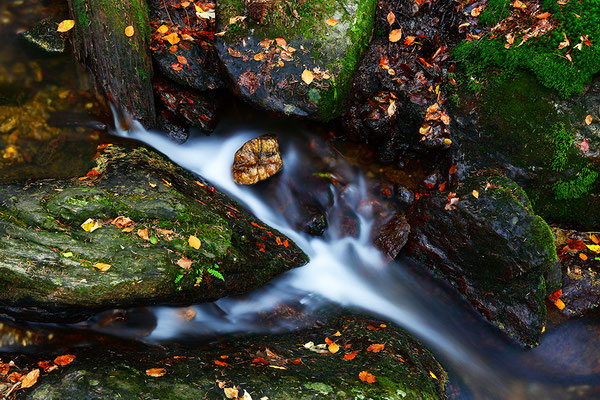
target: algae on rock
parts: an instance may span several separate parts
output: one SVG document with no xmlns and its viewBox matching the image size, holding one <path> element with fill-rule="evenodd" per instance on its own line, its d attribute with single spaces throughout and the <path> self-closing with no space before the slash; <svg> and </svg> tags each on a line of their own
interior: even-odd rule
<svg viewBox="0 0 600 400">
<path fill-rule="evenodd" d="M 277 245 L 276 239 L 283 239 L 283 235 L 265 226 L 224 195 L 159 155 L 145 148 L 130 150 L 110 146 L 97 160 L 96 172 L 86 179 L 49 180 L 0 186 L 0 307 L 4 310 L 37 319 L 74 319 L 103 309 L 118 308 L 164 303 L 189 303 L 215 300 L 221 297 L 247 291 L 263 285 L 276 275 L 290 268 L 304 264 L 308 259 L 293 242 L 287 247 Z M 110 222 L 119 215 L 130 218 L 134 224 L 123 230 Z M 81 226 L 89 217 L 101 223 L 103 227 L 87 233 Z M 201 244 L 198 249 L 187 244 L 190 236 L 199 237 Z M 191 268 L 184 269 L 176 264 L 182 258 L 192 260 Z M 102 272 L 93 267 L 97 262 L 112 265 L 108 271 Z"/>
</svg>

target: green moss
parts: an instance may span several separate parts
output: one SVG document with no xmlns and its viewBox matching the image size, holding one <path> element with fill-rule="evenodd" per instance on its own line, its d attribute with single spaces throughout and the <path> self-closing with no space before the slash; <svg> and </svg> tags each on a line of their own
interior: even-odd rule
<svg viewBox="0 0 600 400">
<path fill-rule="evenodd" d="M 464 61 L 465 68 L 475 81 L 479 79 L 480 73 L 491 66 L 495 66 L 509 72 L 521 68 L 531 71 L 545 87 L 555 89 L 565 97 L 582 91 L 584 84 L 590 82 L 592 76 L 600 70 L 600 3 L 596 0 L 587 0 L 571 1 L 562 6 L 551 0 L 543 0 L 542 5 L 544 10 L 551 12 L 557 27 L 545 35 L 527 40 L 524 44 L 506 49 L 504 36 L 490 39 L 487 35 L 478 41 L 464 42 L 455 48 L 453 54 L 455 58 Z M 492 24 L 497 18 L 506 17 L 505 5 L 506 1 L 498 0 L 490 0 L 487 10 L 482 13 L 483 23 Z M 588 36 L 591 46 L 583 45 L 581 50 L 573 49 L 582 36 Z M 559 45 L 564 40 L 565 34 L 572 44 L 566 48 L 558 49 Z M 521 37 L 515 37 L 515 43 L 520 43 Z M 564 56 L 569 52 L 572 62 Z"/>
<path fill-rule="evenodd" d="M 575 178 L 567 181 L 560 180 L 554 184 L 553 189 L 558 200 L 562 200 L 577 199 L 582 197 L 590 192 L 594 186 L 595 183 L 598 176 L 598 172 L 590 170 L 588 167 L 584 167 L 576 176 Z"/>
<path fill-rule="evenodd" d="M 495 25 L 510 15 L 512 9 L 511 0 L 488 0 L 487 4 L 485 8 L 482 12 L 479 17 L 479 22 L 484 25 L 491 26 Z"/>
</svg>

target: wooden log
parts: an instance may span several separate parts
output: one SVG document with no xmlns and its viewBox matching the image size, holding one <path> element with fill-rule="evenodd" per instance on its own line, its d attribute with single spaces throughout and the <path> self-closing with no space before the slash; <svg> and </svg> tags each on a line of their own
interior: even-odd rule
<svg viewBox="0 0 600 400">
<path fill-rule="evenodd" d="M 130 116 L 139 121 L 147 128 L 153 127 L 155 121 L 154 102 L 151 82 L 152 72 L 152 63 L 148 46 L 150 34 L 150 27 L 148 19 L 148 10 L 145 0 L 68 0 L 70 11 L 75 21 L 74 34 L 74 50 L 77 58 L 93 72 L 98 83 L 109 99 L 122 111 L 126 111 Z"/>
</svg>

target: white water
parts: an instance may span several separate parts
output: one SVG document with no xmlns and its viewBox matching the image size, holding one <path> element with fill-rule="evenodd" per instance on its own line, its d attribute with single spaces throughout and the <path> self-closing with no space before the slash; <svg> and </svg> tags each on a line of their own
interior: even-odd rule
<svg viewBox="0 0 600 400">
<path fill-rule="evenodd" d="M 550 399 L 555 397 L 539 385 L 526 385 L 510 373 L 510 368 L 498 360 L 494 361 L 481 352 L 464 331 L 455 328 L 462 323 L 454 319 L 448 307 L 429 298 L 414 278 L 399 265 L 385 265 L 380 253 L 370 243 L 372 216 L 368 205 L 365 181 L 359 174 L 354 176 L 341 195 L 332 185 L 334 208 L 343 204 L 349 205 L 356 213 L 360 222 L 360 235 L 356 238 L 344 235 L 339 221 L 329 219 L 329 228 L 322 238 L 311 237 L 293 228 L 285 215 L 278 213 L 269 203 L 269 196 L 294 196 L 283 189 L 277 194 L 265 194 L 254 188 L 237 186 L 231 178 L 230 169 L 235 152 L 244 142 L 266 132 L 260 130 L 232 126 L 222 128 L 209 137 L 194 136 L 185 145 L 177 145 L 160 133 L 148 132 L 138 127 L 118 135 L 139 140 L 155 148 L 183 167 L 201 176 L 240 202 L 259 219 L 290 237 L 309 255 L 311 261 L 306 266 L 289 271 L 263 289 L 239 298 L 224 298 L 212 304 L 195 306 L 195 319 L 183 323 L 179 309 L 163 307 L 153 310 L 157 318 L 157 326 L 147 339 L 154 342 L 199 333 L 227 333 L 272 332 L 274 328 L 258 322 L 257 315 L 272 312 L 281 303 L 296 302 L 306 312 L 317 312 L 326 300 L 392 321 L 406 329 L 427 344 L 444 363 L 468 385 L 476 399 Z M 291 141 L 284 142 L 283 153 L 285 173 L 293 177 L 297 169 L 311 167 L 302 163 L 303 156 Z M 294 329 L 295 325 L 281 320 L 276 330 Z"/>
</svg>

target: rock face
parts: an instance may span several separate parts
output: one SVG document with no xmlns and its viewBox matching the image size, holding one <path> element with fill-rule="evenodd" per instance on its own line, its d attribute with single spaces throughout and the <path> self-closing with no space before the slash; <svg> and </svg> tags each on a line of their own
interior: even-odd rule
<svg viewBox="0 0 600 400">
<path fill-rule="evenodd" d="M 269 178 L 278 172 L 283 166 L 283 162 L 279 150 L 278 138 L 273 135 L 264 135 L 247 142 L 236 152 L 232 169 L 233 178 L 236 184 L 243 185 L 251 185 Z"/>
<path fill-rule="evenodd" d="M 198 90 L 206 90 L 222 88 L 224 84 L 218 64 L 218 59 L 214 50 L 214 39 L 215 27 L 214 13 L 209 13 L 204 17 L 199 17 L 193 4 L 183 8 L 180 1 L 174 0 L 150 0 L 148 3 L 150 11 L 150 23 L 153 30 L 151 38 L 152 55 L 162 73 L 176 83 Z M 162 33 L 158 30 L 162 25 L 168 29 Z M 214 3 L 206 2 L 202 5 L 214 7 Z"/>
<path fill-rule="evenodd" d="M 262 225 L 239 206 L 211 187 L 160 156 L 144 148 L 128 150 L 109 145 L 97 160 L 97 166 L 83 179 L 48 180 L 0 186 L 0 308 L 33 319 L 71 320 L 104 309 L 163 303 L 185 303 L 210 301 L 226 295 L 244 292 L 265 284 L 272 277 L 290 268 L 304 264 L 308 258 L 290 241 L 289 247 L 279 246 L 276 241 L 284 236 Z M 92 224 L 82 226 L 91 217 Z"/>
<path fill-rule="evenodd" d="M 381 161 L 390 162 L 395 160 L 409 149 L 448 149 L 449 145 L 444 140 L 450 136 L 449 122 L 444 103 L 445 97 L 444 91 L 430 90 L 441 85 L 447 75 L 449 66 L 447 49 L 455 40 L 458 21 L 454 3 L 450 1 L 422 2 L 384 0 L 379 2 L 376 13 L 375 35 L 355 75 L 347 108 L 342 120 L 346 128 L 345 135 L 354 141 L 371 143 Z M 390 42 L 390 34 L 400 28 L 403 36 L 396 42 Z M 436 104 L 440 113 L 427 113 L 428 108 Z"/>
<path fill-rule="evenodd" d="M 57 31 L 57 26 L 60 21 L 54 18 L 46 18 L 38 23 L 31 29 L 22 33 L 21 36 L 27 41 L 49 53 L 63 53 L 65 49 L 65 44 L 66 42 L 65 35 Z"/>
<path fill-rule="evenodd" d="M 408 217 L 411 227 L 409 246 L 410 253 L 428 265 L 437 273 L 453 284 L 482 315 L 523 345 L 532 346 L 537 345 L 546 321 L 546 307 L 544 302 L 546 295 L 560 288 L 560 270 L 552 234 L 547 224 L 533 213 L 530 202 L 522 189 L 512 181 L 499 177 L 482 177 L 466 182 L 459 187 L 457 193 L 439 194 L 423 197 L 409 210 Z"/>
<path fill-rule="evenodd" d="M 523 187 L 534 204 L 536 211 L 549 222 L 591 230 L 600 223 L 599 171 L 597 163 L 593 158 L 598 149 L 598 140 L 595 136 L 598 124 L 593 119 L 590 125 L 585 124 L 586 115 L 597 115 L 597 105 L 593 105 L 585 99 L 600 98 L 600 85 L 596 84 L 590 87 L 586 93 L 567 100 L 561 99 L 557 93 L 545 88 L 530 74 L 521 72 L 508 77 L 504 76 L 493 78 L 477 93 L 467 90 L 459 91 L 459 106 L 454 139 L 461 144 L 455 162 L 458 166 L 458 175 L 462 178 L 488 171 L 501 171 Z"/>
<path fill-rule="evenodd" d="M 214 400 L 243 398 L 245 390 L 254 399 L 286 400 L 291 398 L 308 400 L 327 399 L 335 400 L 360 398 L 402 400 L 443 400 L 447 374 L 428 350 L 402 331 L 392 327 L 380 328 L 381 321 L 368 321 L 354 317 L 341 317 L 322 326 L 298 332 L 267 336 L 253 336 L 188 351 L 184 349 L 165 350 L 157 349 L 138 354 L 130 352 L 124 354 L 118 350 L 108 354 L 104 348 L 97 354 L 85 354 L 76 351 L 77 359 L 61 370 L 42 375 L 36 385 L 24 394 L 23 398 L 49 400 L 70 398 L 91 399 L 121 398 L 125 399 L 154 398 L 163 400 L 204 398 Z M 325 337 L 335 340 L 342 348 L 335 354 L 330 353 L 324 344 Z M 324 353 L 313 352 L 302 345 L 311 341 L 316 344 L 323 343 Z M 359 380 L 359 373 L 366 370 L 376 378 L 374 384 Z M 164 376 L 152 377 L 145 374 L 149 368 L 164 368 Z M 371 344 L 385 344 L 384 350 L 377 353 L 366 351 Z M 359 351 L 353 360 L 344 360 L 343 356 L 354 351 Z M 238 390 L 237 397 L 229 397 L 224 393 L 227 388 L 230 396 Z M 345 343 L 352 346 L 347 350 L 343 349 Z M 337 337 L 332 336 L 338 331 L 343 335 Z"/>
<path fill-rule="evenodd" d="M 349 93 L 352 76 L 371 37 L 376 0 L 326 1 L 322 0 L 281 2 L 277 1 L 262 2 L 252 1 L 248 6 L 241 0 L 224 0 L 217 3 L 218 31 L 226 33 L 216 40 L 219 57 L 226 69 L 234 89 L 239 95 L 255 105 L 265 109 L 290 115 L 328 121 L 338 116 Z"/>
</svg>

